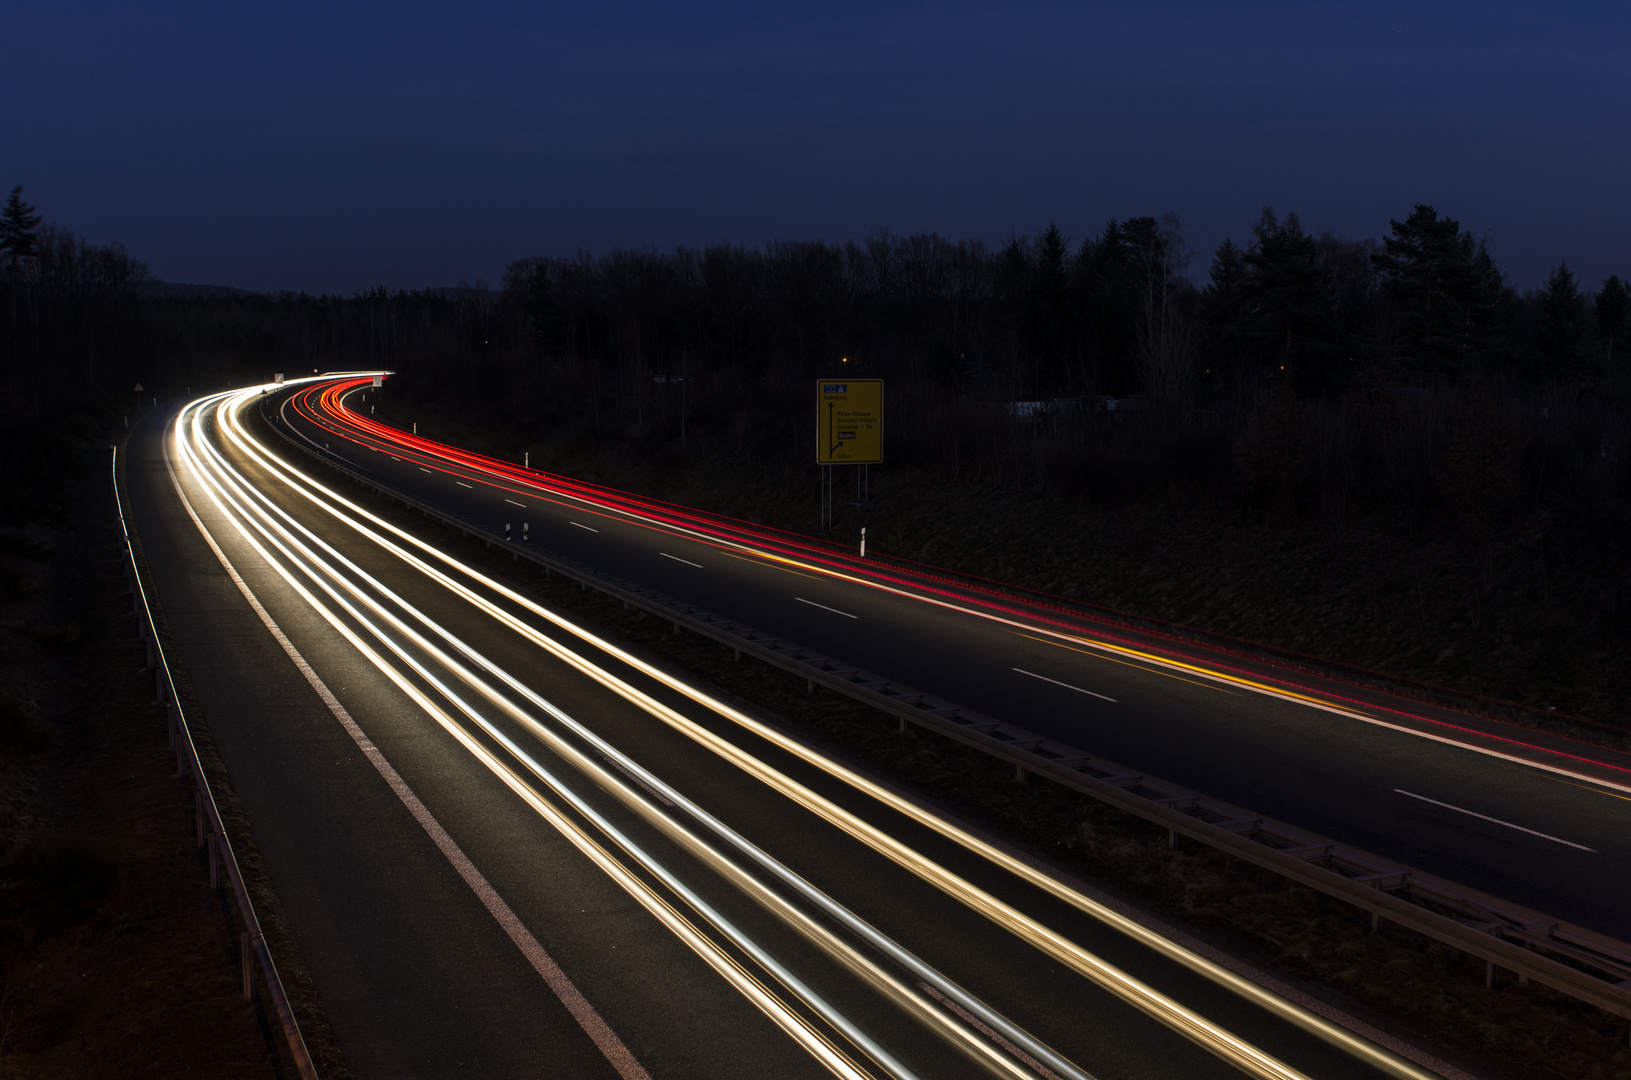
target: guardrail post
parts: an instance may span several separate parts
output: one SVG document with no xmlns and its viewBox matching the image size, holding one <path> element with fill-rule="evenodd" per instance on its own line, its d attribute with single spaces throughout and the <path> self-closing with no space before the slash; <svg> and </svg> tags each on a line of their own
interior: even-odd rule
<svg viewBox="0 0 1631 1080">
<path fill-rule="evenodd" d="M 1382 924 L 1382 917 L 1380 912 L 1372 912 L 1371 919 L 1371 932 L 1376 933 L 1380 932 Z"/>
<path fill-rule="evenodd" d="M 241 932 L 240 939 L 241 962 L 244 998 L 245 1002 L 253 1002 L 253 959 L 250 941 L 250 936 L 248 932 Z"/>
<path fill-rule="evenodd" d="M 1497 967 L 1493 959 L 1486 961 L 1486 976 L 1485 981 L 1487 987 L 1494 988 L 1496 984 Z"/>
<path fill-rule="evenodd" d="M 220 886 L 218 842 L 219 834 L 212 830 L 209 835 L 208 842 L 208 860 L 210 885 L 213 890 L 219 890 Z"/>
<path fill-rule="evenodd" d="M 196 846 L 202 848 L 205 844 L 205 817 L 202 793 L 195 791 L 195 804 Z"/>
</svg>

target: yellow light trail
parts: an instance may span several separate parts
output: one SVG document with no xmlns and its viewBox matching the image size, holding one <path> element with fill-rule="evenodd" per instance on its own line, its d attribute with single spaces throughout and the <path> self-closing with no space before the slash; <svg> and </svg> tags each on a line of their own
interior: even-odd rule
<svg viewBox="0 0 1631 1080">
<path fill-rule="evenodd" d="M 201 436 L 194 442 L 210 460 L 214 475 L 206 475 L 198 468 L 197 455 L 189 448 L 182 453 L 205 483 L 219 509 L 229 505 L 245 520 L 256 517 L 262 524 L 256 528 L 285 559 L 295 564 L 355 620 L 368 629 L 418 675 L 430 683 L 460 711 L 478 724 L 537 776 L 568 799 L 573 798 L 538 763 L 495 728 L 405 650 L 381 633 L 355 605 L 339 594 L 343 590 L 420 649 L 429 653 L 442 665 L 520 722 L 560 755 L 678 841 L 701 860 L 731 881 L 892 1000 L 920 1019 L 928 1023 L 989 1069 L 1018 1080 L 1032 1076 L 1010 1058 L 996 1052 L 989 1042 L 975 1037 L 965 1026 L 955 1023 L 943 1012 L 935 1008 L 899 979 L 889 974 L 831 933 L 692 836 L 583 754 L 535 721 L 532 716 L 499 693 L 345 578 L 326 565 L 312 549 L 312 545 L 322 548 L 335 561 L 365 581 L 393 604 L 412 614 L 447 642 L 530 699 L 535 706 L 568 723 L 585 735 L 590 734 L 573 720 L 448 632 L 419 613 L 401 597 L 393 593 L 291 518 L 262 494 L 229 475 L 230 467 L 196 430 L 203 420 L 194 419 L 195 433 Z M 904 958 L 916 967 L 915 973 L 933 979 L 1009 1030 L 1011 1036 L 1023 1040 L 1033 1052 L 1040 1053 L 1070 1076 L 1084 1077 L 1080 1071 L 955 987 L 942 977 L 884 938 L 884 943 L 893 949 L 894 959 Z M 355 634 L 333 617 L 308 590 L 296 585 L 300 594 L 364 652 L 366 656 L 405 690 L 409 686 L 379 658 L 378 653 L 360 644 Z M 834 1013 L 827 1019 L 867 1048 L 869 1054 L 889 1062 L 897 1075 L 911 1075 Z M 864 925 L 801 881 L 801 886 L 808 895 L 817 896 L 855 927 Z M 292 580 L 259 543 L 245 533 L 246 540 L 288 580 Z M 793 875 L 756 848 L 751 851 L 762 863 L 772 865 L 785 878 L 792 879 Z M 785 983 L 791 982 L 807 1002 L 811 1000 L 808 991 L 781 969 L 777 975 Z M 311 573 L 314 566 L 322 566 L 333 584 Z M 411 692 L 415 702 L 430 710 L 423 695 Z M 444 713 L 432 712 L 444 726 L 451 722 Z M 621 755 L 619 764 L 638 769 L 637 765 Z M 738 845 L 748 847 L 747 842 L 734 834 L 730 834 Z M 611 747 L 597 740 L 603 752 L 616 753 Z M 677 800 L 684 800 L 677 792 L 667 789 L 670 796 Z M 739 940 L 738 945 L 751 952 L 751 944 Z M 648 773 L 644 778 L 655 784 L 662 784 Z M 637 851 L 620 840 L 619 845 L 639 855 Z M 217 415 L 230 425 L 223 408 Z M 674 882 L 664 881 L 677 891 L 683 889 Z M 310 544 L 294 536 L 295 532 L 303 534 Z M 699 905 L 689 893 L 686 898 L 695 906 Z M 771 967 L 762 955 L 755 955 L 757 959 Z M 593 813 L 585 807 L 577 807 L 585 814 Z M 258 504 L 246 509 L 245 502 Z M 236 526 L 238 520 L 227 515 Z M 720 924 L 714 916 L 709 921 Z M 814 1004 L 822 1011 L 818 999 Z"/>
<path fill-rule="evenodd" d="M 874 798 L 1113 927 L 1394 1076 L 1423 1080 L 1431 1074 L 1133 923 L 907 801 L 622 650 L 372 514 L 320 484 L 296 475 L 274 459 L 242 427 L 234 410 L 222 410 L 230 438 L 248 456 L 326 512 L 342 520 L 531 641 L 891 859 L 1028 942 L 1254 1076 L 1288 1079 L 1299 1074 L 994 898 L 657 701 L 506 612 L 381 534 L 388 534 L 587 643 Z M 359 524 L 359 520 L 370 522 L 378 531 Z"/>
</svg>

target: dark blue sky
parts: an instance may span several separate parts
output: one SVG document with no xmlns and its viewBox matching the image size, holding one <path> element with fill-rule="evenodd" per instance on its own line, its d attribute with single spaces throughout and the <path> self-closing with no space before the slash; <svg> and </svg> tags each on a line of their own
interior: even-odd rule
<svg viewBox="0 0 1631 1080">
<path fill-rule="evenodd" d="M 1533 287 L 1562 258 L 1593 288 L 1608 273 L 1631 274 L 1631 3 L 1203 3 L 943 5 L 505 4 L 279 4 L 249 12 L 221 3 L 96 4 L 59 1 L 11 6 L 0 46 L 0 185 L 20 184 L 46 217 L 99 241 L 120 240 L 165 280 L 335 292 L 491 280 L 515 257 L 614 247 L 859 237 L 879 227 L 996 241 L 1055 222 L 1077 240 L 1114 218 L 1175 211 L 1184 219 L 1198 277 L 1225 234 L 1243 241 L 1263 206 L 1296 211 L 1310 230 L 1376 237 L 1416 202 L 1430 202 L 1488 240 L 1518 287 Z"/>
</svg>

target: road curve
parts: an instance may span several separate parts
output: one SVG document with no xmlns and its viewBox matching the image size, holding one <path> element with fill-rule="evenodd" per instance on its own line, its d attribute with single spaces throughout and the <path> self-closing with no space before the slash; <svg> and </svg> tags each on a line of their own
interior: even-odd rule
<svg viewBox="0 0 1631 1080">
<path fill-rule="evenodd" d="M 278 411 L 288 428 L 390 486 L 513 533 L 534 543 L 908 685 L 1123 764 L 1622 939 L 1631 938 L 1631 911 L 1622 900 L 1631 865 L 1631 755 L 1408 701 L 1387 694 L 1104 623 L 1021 594 L 907 563 L 866 561 L 811 540 L 474 455 L 371 420 L 365 402 L 370 380 L 341 378 L 291 396 Z"/>
<path fill-rule="evenodd" d="M 294 466 L 269 443 L 251 390 L 202 399 L 181 411 L 172 429 L 139 440 L 129 481 L 141 540 L 183 662 L 326 1007 L 359 1075 L 834 1076 L 1420 1076 L 1420 1072 L 1361 1041 L 1262 1006 L 1133 940 L 1090 901 L 1065 902 L 1012 872 L 957 825 L 815 753 L 798 741 L 493 582 L 427 541 L 372 517 Z"/>
</svg>

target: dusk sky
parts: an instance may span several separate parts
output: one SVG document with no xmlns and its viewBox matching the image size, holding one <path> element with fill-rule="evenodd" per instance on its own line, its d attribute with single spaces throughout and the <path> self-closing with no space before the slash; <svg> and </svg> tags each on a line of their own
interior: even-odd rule
<svg viewBox="0 0 1631 1080">
<path fill-rule="evenodd" d="M 1376 237 L 1417 202 L 1431 203 L 1483 237 L 1521 290 L 1565 258 L 1590 289 L 1608 273 L 1631 274 L 1631 3 L 1248 4 L 1227 2 L 1051 5 L 286 4 L 282 5 L 36 3 L 9 7 L 0 55 L 6 122 L 0 149 L 0 186 L 20 185 L 46 218 L 99 242 L 120 240 L 162 280 L 322 292 L 496 281 L 511 259 L 592 249 L 861 237 L 878 228 L 998 241 L 1055 222 L 1076 241 L 1114 217 L 1179 213 L 1202 279 L 1211 251 L 1227 234 L 1244 243 L 1263 206 L 1297 213 L 1310 231 Z"/>
</svg>

